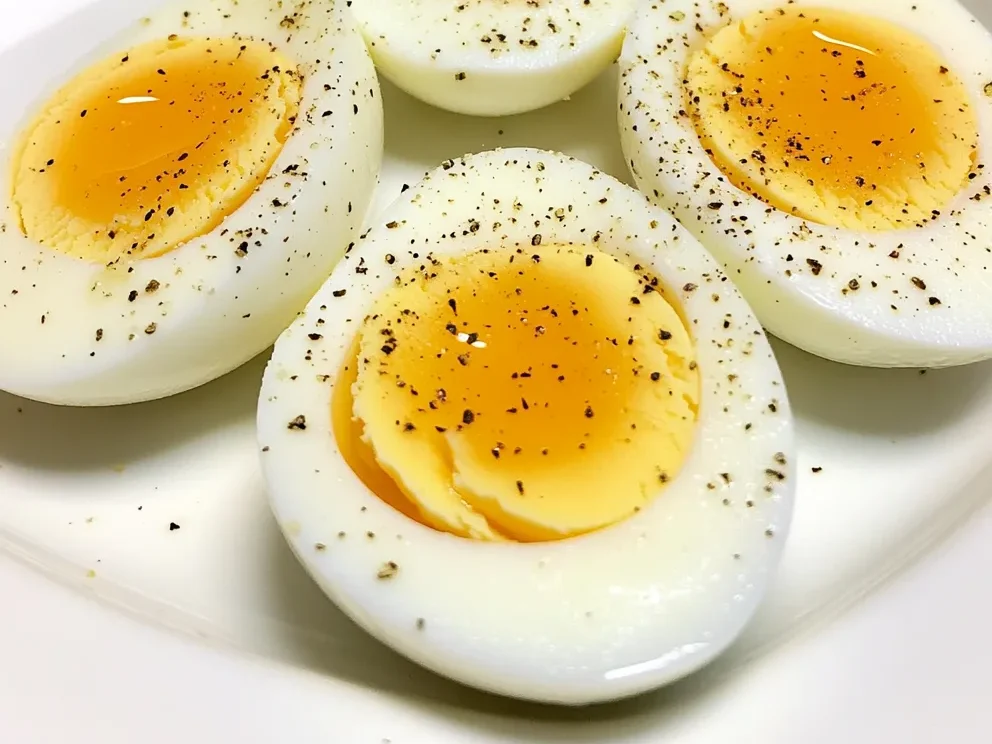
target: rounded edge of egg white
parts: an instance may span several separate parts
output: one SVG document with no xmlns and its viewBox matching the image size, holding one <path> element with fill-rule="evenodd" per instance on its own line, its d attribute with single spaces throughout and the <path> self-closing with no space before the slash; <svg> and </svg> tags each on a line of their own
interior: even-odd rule
<svg viewBox="0 0 992 744">
<path fill-rule="evenodd" d="M 173 33 L 235 35 L 266 40 L 307 70 L 297 123 L 260 187 L 216 228 L 162 255 L 108 268 L 47 249 L 8 229 L 0 238 L 8 259 L 0 264 L 0 343 L 6 348 L 28 348 L 31 356 L 14 365 L 6 353 L 0 367 L 0 389 L 46 403 L 82 406 L 116 405 L 163 398 L 209 383 L 263 353 L 294 318 L 357 235 L 373 196 L 383 148 L 383 118 L 381 98 L 373 65 L 355 23 L 339 0 L 312 9 L 296 19 L 291 29 L 279 25 L 286 14 L 275 0 L 246 3 L 212 0 L 188 11 L 188 5 L 173 1 L 99 45 L 106 54 Z M 9 149 L 3 152 L 0 184 L 9 186 Z M 82 63 L 68 73 L 52 69 L 52 75 L 70 78 L 93 60 L 85 54 Z M 22 115 L 8 125 L 14 128 L 28 124 Z M 238 256 L 238 247 L 248 244 L 248 255 Z M 0 205 L 7 214 L 9 199 Z"/>
<path fill-rule="evenodd" d="M 407 31 L 399 40 L 382 21 L 383 12 L 397 13 L 405 4 L 393 5 L 382 12 L 379 0 L 352 0 L 351 11 L 358 21 L 378 71 L 395 86 L 422 102 L 453 113 L 484 117 L 507 116 L 530 112 L 566 99 L 592 81 L 615 61 L 620 51 L 627 22 L 633 13 L 634 0 L 609 0 L 617 8 L 614 19 L 591 38 L 579 41 L 573 49 L 566 43 L 558 43 L 552 51 L 537 58 L 528 51 L 513 50 L 500 58 L 486 59 L 477 50 L 465 52 L 442 47 L 430 51 L 422 46 L 422 38 Z M 508 18 L 524 17 L 526 13 L 511 5 L 493 11 L 493 15 L 505 14 Z M 582 3 L 571 1 L 562 4 L 582 12 Z M 556 36 L 543 35 L 540 43 L 550 43 Z M 465 46 L 475 44 L 478 38 L 474 35 Z M 413 27 L 419 19 L 410 18 Z"/>
<path fill-rule="evenodd" d="M 778 564 L 791 519 L 795 485 L 795 437 L 786 391 L 768 341 L 744 300 L 698 243 L 671 219 L 633 190 L 588 165 L 557 154 L 528 148 L 480 153 L 445 163 L 378 217 L 365 238 L 347 255 L 301 316 L 279 339 L 263 380 L 257 419 L 261 462 L 273 511 L 294 553 L 325 593 L 371 634 L 423 666 L 465 684 L 502 695 L 550 703 L 581 705 L 633 696 L 674 681 L 712 661 L 739 635 L 757 609 Z M 616 256 L 629 248 L 625 261 L 642 260 L 675 292 L 696 339 L 702 380 L 699 424 L 693 448 L 679 475 L 639 514 L 598 532 L 553 543 L 507 544 L 475 542 L 432 530 L 393 510 L 369 491 L 343 461 L 329 423 L 334 383 L 370 304 L 400 270 L 417 265 L 429 250 L 441 255 L 512 242 L 531 248 L 536 221 L 545 246 L 558 242 L 587 243 Z M 492 228 L 496 215 L 508 229 Z"/>
<path fill-rule="evenodd" d="M 992 187 L 992 99 L 983 89 L 992 79 L 992 35 L 958 1 L 898 0 L 866 10 L 861 0 L 800 0 L 799 5 L 847 10 L 897 22 L 933 43 L 962 80 L 977 110 L 979 127 L 979 162 L 988 165 L 957 196 L 944 216 L 924 228 L 889 232 L 860 232 L 822 225 L 770 208 L 729 182 L 702 148 L 691 118 L 679 114 L 685 108 L 682 81 L 688 56 L 705 43 L 709 32 L 758 10 L 782 6 L 778 0 L 673 0 L 639 5 L 621 52 L 618 116 L 625 159 L 640 189 L 653 201 L 671 211 L 718 259 L 740 288 L 769 333 L 817 356 L 848 364 L 878 367 L 944 367 L 992 359 L 992 305 L 986 300 L 992 288 L 992 240 L 980 238 L 992 232 L 992 211 L 983 190 Z M 752 235 L 742 242 L 736 237 L 744 228 L 740 216 L 747 216 Z M 913 279 L 920 279 L 928 290 L 921 290 Z"/>
</svg>

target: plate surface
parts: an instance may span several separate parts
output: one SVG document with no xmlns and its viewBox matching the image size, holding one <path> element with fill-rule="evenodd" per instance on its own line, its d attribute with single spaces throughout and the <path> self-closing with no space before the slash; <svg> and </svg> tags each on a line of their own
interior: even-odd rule
<svg viewBox="0 0 992 744">
<path fill-rule="evenodd" d="M 742 673 L 720 682 L 701 677 L 623 705 L 566 711 L 451 694 L 444 702 L 370 688 L 339 677 L 312 674 L 242 653 L 220 651 L 122 616 L 76 592 L 69 592 L 11 561 L 0 561 L 0 595 L 24 598 L 0 614 L 0 660 L 0 740 L 24 744 L 226 742 L 245 744 L 508 744 L 513 741 L 552 744 L 885 744 L 987 744 L 992 723 L 987 664 L 992 649 L 987 630 L 992 623 L 992 598 L 987 591 L 975 591 L 974 565 L 987 565 L 992 531 L 992 507 L 986 507 L 978 518 L 923 563 L 820 632 L 808 634 L 763 657 Z"/>
<path fill-rule="evenodd" d="M 464 690 L 404 661 L 360 632 L 323 597 L 291 556 L 267 509 L 254 440 L 254 410 L 264 357 L 210 385 L 165 401 L 107 410 L 61 409 L 0 394 L 0 547 L 41 572 L 146 621 L 386 695 L 400 707 L 428 703 L 447 706 L 455 719 L 469 710 L 497 708 L 507 715 L 532 716 L 534 711 Z M 992 460 L 985 423 L 992 415 L 992 366 L 985 364 L 940 371 L 858 369 L 828 363 L 778 343 L 776 348 L 796 414 L 800 443 L 800 484 L 792 532 L 774 589 L 746 634 L 711 670 L 685 683 L 688 690 L 728 675 L 814 623 L 825 623 L 952 530 L 988 498 L 981 481 Z M 380 208 L 442 160 L 491 147 L 524 145 L 563 150 L 629 182 L 618 140 L 615 121 L 615 71 L 611 71 L 570 100 L 531 114 L 496 120 L 470 119 L 430 109 L 383 84 L 387 123 L 386 162 L 376 203 Z M 152 0 L 102 0 L 71 16 L 82 0 L 45 0 L 13 7 L 5 0 L 6 24 L 0 26 L 1 69 L 18 71 L 0 78 L 0 146 L 5 146 L 24 106 L 109 34 L 157 3 Z M 632 705 L 638 711 L 667 699 L 665 693 Z M 973 0 L 987 24 L 992 23 L 992 7 Z"/>
</svg>

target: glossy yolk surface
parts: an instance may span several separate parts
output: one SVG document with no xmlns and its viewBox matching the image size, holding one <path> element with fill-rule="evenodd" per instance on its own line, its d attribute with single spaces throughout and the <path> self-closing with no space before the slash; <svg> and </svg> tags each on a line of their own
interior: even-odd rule
<svg viewBox="0 0 992 744">
<path fill-rule="evenodd" d="M 122 52 L 82 72 L 49 100 L 24 132 L 13 160 L 12 199 L 26 237 L 67 254 L 94 261 L 112 261 L 122 256 L 152 257 L 209 231 L 243 203 L 266 176 L 290 132 L 300 100 L 302 82 L 293 65 L 267 44 L 236 39 L 168 38 Z"/>
<path fill-rule="evenodd" d="M 733 183 L 780 209 L 820 223 L 856 229 L 879 230 L 914 227 L 935 219 L 965 184 L 975 165 L 978 135 L 977 120 L 964 87 L 930 44 L 900 27 L 877 18 L 828 9 L 792 7 L 755 14 L 721 29 L 689 59 L 686 80 L 689 108 L 704 148 Z"/>
<path fill-rule="evenodd" d="M 697 415 L 699 382 L 692 341 L 678 313 L 665 299 L 657 280 L 600 252 L 559 247 L 487 251 L 427 263 L 422 271 L 407 275 L 376 302 L 360 333 L 354 370 L 336 386 L 353 394 L 353 424 L 344 417 L 345 399 L 338 395 L 335 430 L 345 457 L 363 480 L 381 497 L 433 527 L 466 537 L 531 541 L 560 539 L 608 526 L 640 510 L 676 475 L 691 444 Z"/>
</svg>

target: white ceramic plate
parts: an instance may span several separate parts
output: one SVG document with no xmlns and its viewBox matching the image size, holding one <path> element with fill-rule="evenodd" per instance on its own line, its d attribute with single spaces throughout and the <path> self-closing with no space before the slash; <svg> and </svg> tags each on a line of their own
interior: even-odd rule
<svg viewBox="0 0 992 744">
<path fill-rule="evenodd" d="M 782 568 L 767 602 L 741 641 L 712 668 L 676 687 L 620 706 L 566 714 L 491 698 L 458 687 L 404 661 L 356 629 L 319 593 L 292 557 L 267 511 L 254 442 L 254 406 L 264 358 L 208 386 L 165 401 L 108 410 L 59 409 L 0 395 L 0 549 L 32 570 L 0 562 L 0 596 L 4 597 L 0 631 L 0 741 L 49 740 L 7 736 L 47 687 L 57 698 L 122 700 L 89 720 L 93 726 L 119 715 L 99 740 L 149 740 L 166 730 L 124 710 L 143 689 L 162 697 L 161 706 L 140 696 L 149 715 L 181 708 L 201 722 L 256 736 L 286 724 L 304 740 L 331 721 L 339 741 L 422 741 L 508 740 L 515 736 L 566 741 L 671 740 L 711 721 L 701 704 L 757 714 L 752 731 L 762 719 L 782 721 L 797 692 L 837 699 L 838 713 L 865 707 L 851 680 L 824 677 L 759 693 L 770 669 L 833 636 L 820 661 L 837 668 L 847 650 L 887 647 L 942 607 L 926 594 L 883 603 L 883 593 L 859 610 L 882 606 L 874 636 L 844 635 L 837 617 L 917 556 L 925 556 L 924 568 L 938 572 L 930 550 L 988 499 L 984 478 L 992 469 L 985 421 L 992 419 L 992 366 L 986 364 L 937 372 L 866 370 L 831 364 L 777 344 L 801 436 L 799 500 Z M 384 84 L 388 152 L 377 203 L 379 207 L 443 159 L 496 146 L 527 145 L 564 150 L 628 181 L 615 128 L 615 80 L 613 71 L 567 102 L 529 115 L 497 120 L 475 120 L 431 110 Z M 51 83 L 41 70 L 67 69 L 75 58 L 152 5 L 155 0 L 35 0 L 30 4 L 0 0 L 0 126 Z M 981 572 L 956 569 L 957 584 L 930 576 L 951 609 L 926 640 L 927 653 L 908 666 L 927 684 L 914 690 L 962 695 L 952 674 L 981 658 L 992 659 L 992 639 L 974 638 L 965 647 L 953 606 L 992 613 L 992 586 Z M 868 658 L 865 668 L 844 666 L 876 684 L 881 711 L 912 678 L 900 662 L 881 672 Z M 46 575 L 113 608 L 110 613 L 48 586 L 38 576 Z M 932 668 L 940 636 L 964 653 L 959 663 Z M 798 728 L 764 729 L 763 741 L 797 741 Z M 979 539 L 963 559 L 988 566 L 992 553 Z M 48 725 L 70 724 L 50 715 L 29 720 L 40 738 Z M 180 635 L 154 632 L 118 617 L 122 612 Z M 828 730 L 811 715 L 805 741 Z M 992 24 L 992 6 L 973 0 L 987 22 Z M 223 684 L 237 684 L 236 699 L 219 694 Z M 315 716 L 286 723 L 292 710 Z M 294 667 L 317 672 L 319 679 L 295 673 Z M 234 709 L 244 710 L 245 719 L 231 723 Z"/>
</svg>

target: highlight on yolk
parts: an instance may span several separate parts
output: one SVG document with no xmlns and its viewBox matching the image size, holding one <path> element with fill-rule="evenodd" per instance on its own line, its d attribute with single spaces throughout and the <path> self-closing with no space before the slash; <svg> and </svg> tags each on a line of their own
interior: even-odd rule
<svg viewBox="0 0 992 744">
<path fill-rule="evenodd" d="M 430 261 L 416 273 L 407 273 L 377 301 L 362 326 L 354 352 L 336 386 L 332 415 L 335 433 L 345 460 L 373 492 L 405 513 L 434 528 L 476 539 L 530 541 L 561 539 L 606 527 L 640 510 L 676 476 L 692 443 L 698 411 L 699 374 L 689 333 L 655 277 L 599 251 L 559 246 L 487 251 Z"/>
<path fill-rule="evenodd" d="M 25 236 L 48 247 L 83 259 L 108 262 L 127 255 L 140 258 L 157 256 L 213 229 L 229 214 L 238 209 L 264 179 L 291 132 L 303 86 L 295 66 L 267 44 L 237 39 L 181 38 L 171 36 L 116 55 L 83 71 L 48 101 L 22 135 L 13 160 L 12 201 Z"/>
<path fill-rule="evenodd" d="M 702 144 L 731 182 L 777 208 L 823 224 L 866 230 L 909 228 L 936 218 L 965 184 L 975 165 L 979 127 L 965 87 L 928 42 L 885 20 L 838 10 L 791 7 L 752 15 L 719 30 L 689 60 L 685 82 L 689 109 Z"/>
</svg>

